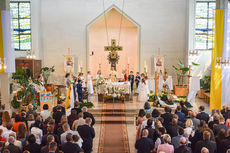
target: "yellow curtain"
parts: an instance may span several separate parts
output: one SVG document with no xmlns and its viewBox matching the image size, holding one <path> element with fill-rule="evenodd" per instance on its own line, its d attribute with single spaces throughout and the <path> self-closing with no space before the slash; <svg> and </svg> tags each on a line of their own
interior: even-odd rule
<svg viewBox="0 0 230 153">
<path fill-rule="evenodd" d="M 212 50 L 212 54 L 211 73 L 211 87 L 210 106 L 210 110 L 215 109 L 220 109 L 221 107 L 221 94 L 222 76 L 222 69 L 220 68 L 216 68 L 216 58 L 222 57 L 223 43 L 224 22 L 224 9 L 216 9 L 215 18 L 215 26 L 214 45 L 214 49 Z"/>
<path fill-rule="evenodd" d="M 66 102 L 65 106 L 66 110 L 70 107 L 71 93 L 71 89 L 72 85 L 71 83 L 68 89 L 66 98 Z"/>
<path fill-rule="evenodd" d="M 0 9 L 0 55 L 1 61 L 4 61 L 4 53 L 3 42 L 3 38 L 2 23 L 2 13 Z M 0 73 L 4 73 L 4 70 L 3 66 L 1 70 L 0 68 Z"/>
</svg>

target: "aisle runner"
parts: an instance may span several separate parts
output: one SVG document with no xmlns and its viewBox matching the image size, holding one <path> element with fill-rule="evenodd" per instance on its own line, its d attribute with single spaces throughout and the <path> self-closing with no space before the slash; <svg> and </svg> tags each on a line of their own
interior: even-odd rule
<svg viewBox="0 0 230 153">
<path fill-rule="evenodd" d="M 110 103 L 105 103 L 104 105 L 103 103 L 102 121 L 100 137 L 99 148 L 99 153 L 129 153 L 129 144 L 127 131 L 126 126 L 125 112 L 124 107 L 124 103 L 115 103 L 114 105 Z M 114 107 L 114 111 L 113 113 L 113 109 Z"/>
</svg>

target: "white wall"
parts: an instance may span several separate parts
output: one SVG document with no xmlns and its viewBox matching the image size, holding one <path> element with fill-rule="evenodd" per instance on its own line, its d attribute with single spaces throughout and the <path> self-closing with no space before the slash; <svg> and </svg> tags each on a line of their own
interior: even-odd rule
<svg viewBox="0 0 230 153">
<path fill-rule="evenodd" d="M 187 5 L 188 0 L 141 0 L 125 0 L 124 12 L 141 25 L 141 37 L 140 60 L 141 71 L 143 71 L 144 61 L 147 60 L 148 69 L 150 68 L 151 62 L 151 56 L 155 54 L 158 48 L 161 48 L 161 55 L 166 55 L 166 64 L 169 68 L 169 74 L 172 74 L 171 64 L 176 64 L 178 58 L 184 59 L 185 45 L 185 37 Z M 41 0 L 41 30 L 44 55 L 44 64 L 48 66 L 55 65 L 57 71 L 56 72 L 64 76 L 63 69 L 63 55 L 67 53 L 69 46 L 74 54 L 84 61 L 86 60 L 86 25 L 103 12 L 102 0 L 47 0 Z M 122 4 L 122 0 L 110 0 L 105 2 L 106 9 L 114 4 L 121 8 Z M 82 64 L 86 67 L 86 62 Z"/>
<path fill-rule="evenodd" d="M 43 65 L 48 66 L 56 66 L 56 77 L 64 77 L 63 64 L 63 55 L 67 53 L 68 48 L 71 48 L 72 53 L 79 57 L 80 60 L 85 61 L 83 64 L 84 69 L 82 70 L 86 72 L 87 43 L 86 32 L 86 25 L 103 12 L 103 0 L 32 0 L 32 19 L 33 17 L 32 29 L 33 49 L 39 58 L 43 59 Z M 169 75 L 175 74 L 174 73 L 170 66 L 177 63 L 178 58 L 183 59 L 187 56 L 188 40 L 188 33 L 186 33 L 188 22 L 188 0 L 125 0 L 124 12 L 138 23 L 141 25 L 140 48 L 140 71 L 143 72 L 144 62 L 146 59 L 149 71 L 150 73 L 151 61 L 151 57 L 157 53 L 157 49 L 161 47 L 161 56 L 166 55 L 166 68 L 167 66 Z M 105 0 L 105 9 L 109 8 L 110 6 L 114 4 L 121 9 L 122 7 L 122 0 Z M 17 56 L 22 56 L 23 54 L 17 52 Z"/>
</svg>

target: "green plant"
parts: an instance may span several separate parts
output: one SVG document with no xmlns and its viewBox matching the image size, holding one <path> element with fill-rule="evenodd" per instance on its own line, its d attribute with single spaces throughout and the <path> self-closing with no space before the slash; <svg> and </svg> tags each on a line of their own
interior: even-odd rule
<svg viewBox="0 0 230 153">
<path fill-rule="evenodd" d="M 201 90 L 202 89 L 206 91 L 206 92 L 210 92 L 210 86 L 211 80 L 211 76 L 204 76 L 200 81 Z"/>
<path fill-rule="evenodd" d="M 47 84 L 48 84 L 48 80 L 51 74 L 51 73 L 55 71 L 54 66 L 50 67 L 52 68 L 46 67 L 41 68 L 40 72 L 41 72 L 44 78 L 44 83 Z"/>
<path fill-rule="evenodd" d="M 153 102 L 157 100 L 158 98 L 157 94 L 156 94 L 151 90 L 149 94 L 147 94 L 148 98 L 149 103 L 150 102 Z"/>
<path fill-rule="evenodd" d="M 91 108 L 95 105 L 91 102 L 86 102 L 88 103 L 79 103 L 79 108 L 85 107 L 90 108 Z"/>
<path fill-rule="evenodd" d="M 36 95 L 37 97 L 37 92 L 35 89 L 34 84 L 40 85 L 40 82 L 32 77 L 28 76 L 20 67 L 17 67 L 16 72 L 12 74 L 12 78 L 13 82 L 14 83 L 10 84 L 10 90 L 11 94 L 12 94 L 14 86 L 17 86 L 17 94 L 14 96 L 12 101 L 11 102 L 12 107 L 17 108 L 21 106 L 22 105 L 28 105 L 31 101 L 34 106 L 35 109 L 37 106 L 36 99 L 37 101 Z"/>
<path fill-rule="evenodd" d="M 180 59 L 178 63 L 177 62 L 178 67 L 174 65 L 172 66 L 177 72 L 177 77 L 178 85 L 179 85 L 183 84 L 183 78 L 187 73 L 187 71 L 188 73 L 190 69 L 189 66 L 185 66 Z M 192 62 L 193 67 L 194 66 L 198 66 L 199 64 Z"/>
</svg>

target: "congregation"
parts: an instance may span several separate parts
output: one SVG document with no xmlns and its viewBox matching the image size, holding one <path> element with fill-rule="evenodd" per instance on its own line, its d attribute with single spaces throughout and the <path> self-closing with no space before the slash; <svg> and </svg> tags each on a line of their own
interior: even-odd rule
<svg viewBox="0 0 230 153">
<path fill-rule="evenodd" d="M 157 109 L 152 109 L 147 101 L 144 106 L 144 109 L 140 109 L 137 120 L 137 124 L 138 128 L 137 132 L 135 148 L 138 150 L 138 153 L 148 153 L 152 152 L 163 153 L 215 153 L 230 153 L 230 112 L 228 106 L 223 106 L 223 110 L 212 110 L 212 113 L 210 115 L 205 112 L 205 106 L 200 106 L 197 113 L 187 109 L 182 103 L 177 107 L 174 113 L 169 107 L 164 107 L 164 113 L 159 112 Z"/>
<path fill-rule="evenodd" d="M 49 111 L 49 107 L 46 103 L 43 107 L 43 111 L 39 113 L 34 110 L 32 103 L 28 107 L 28 111 L 22 110 L 19 115 L 14 112 L 10 115 L 8 111 L 3 111 L 1 114 L 0 139 L 0 152 L 3 153 L 56 153 L 60 152 L 67 153 L 91 153 L 93 146 L 93 139 L 95 136 L 95 132 L 93 126 L 95 124 L 95 120 L 92 114 L 87 111 L 87 107 L 79 108 L 77 102 L 75 103 L 75 107 L 71 109 L 71 114 L 68 116 L 66 116 L 66 112 L 63 106 L 62 101 L 58 101 L 57 106 L 53 107 L 52 112 Z"/>
</svg>

